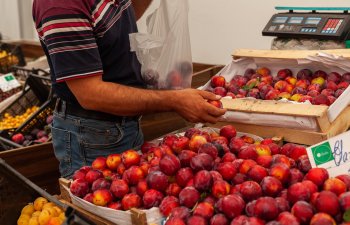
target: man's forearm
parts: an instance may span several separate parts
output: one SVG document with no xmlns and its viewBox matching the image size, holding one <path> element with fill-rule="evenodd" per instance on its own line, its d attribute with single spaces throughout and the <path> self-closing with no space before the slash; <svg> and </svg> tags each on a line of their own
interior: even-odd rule
<svg viewBox="0 0 350 225">
<path fill-rule="evenodd" d="M 144 13 L 149 6 L 151 4 L 152 0 L 132 0 L 134 11 L 135 9 L 135 15 L 137 20 L 141 18 Z"/>
<path fill-rule="evenodd" d="M 168 104 L 173 95 L 167 91 L 156 91 L 140 89 L 112 83 L 105 83 L 104 85 L 100 85 L 96 91 L 95 96 L 91 96 L 86 100 L 85 104 L 87 108 L 94 110 L 110 113 L 117 115 L 126 116 L 131 116 L 155 112 L 166 111 L 172 111 L 172 106 Z M 169 97 L 168 101 L 165 100 Z"/>
<path fill-rule="evenodd" d="M 179 90 L 175 91 L 171 90 L 165 91 L 140 89 L 109 82 L 103 82 L 101 76 L 90 77 L 67 81 L 66 83 L 77 99 L 82 107 L 88 110 L 100 111 L 121 116 L 132 116 L 156 112 L 174 111 L 190 122 L 204 122 L 217 123 L 219 116 L 224 114 L 226 110 L 218 108 L 210 104 L 207 100 L 217 100 L 221 97 L 209 92 L 192 89 Z"/>
<path fill-rule="evenodd" d="M 100 77 L 90 77 L 90 78 L 68 81 L 67 84 L 83 107 L 90 110 L 100 111 L 123 116 L 135 116 L 133 115 L 162 111 L 169 111 L 173 109 L 168 103 L 171 99 L 174 91 L 156 91 L 140 89 L 108 82 L 103 82 Z"/>
</svg>

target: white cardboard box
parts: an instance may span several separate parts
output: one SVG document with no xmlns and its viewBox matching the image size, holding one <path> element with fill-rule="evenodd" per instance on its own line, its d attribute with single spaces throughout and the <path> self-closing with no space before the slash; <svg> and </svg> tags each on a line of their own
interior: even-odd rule
<svg viewBox="0 0 350 225">
<path fill-rule="evenodd" d="M 235 59 L 223 68 L 218 74 L 224 76 L 228 82 L 236 75 L 243 75 L 246 69 L 249 68 L 256 69 L 260 67 L 266 67 L 270 69 L 272 75 L 276 75 L 278 70 L 286 68 L 291 69 L 295 76 L 299 70 L 307 68 L 313 71 L 319 70 L 323 70 L 328 73 L 335 72 L 342 74 L 346 72 L 350 72 L 350 58 L 346 58 L 341 56 L 322 52 L 309 51 L 293 51 L 293 55 L 288 58 L 288 51 L 280 51 L 276 50 L 264 51 L 260 51 L 260 54 L 267 51 L 267 54 L 258 55 L 254 57 L 254 51 L 259 53 L 259 50 L 253 50 L 253 53 L 249 52 L 246 57 L 239 57 L 243 50 L 240 50 L 236 56 L 240 58 Z M 220 119 L 225 122 L 236 122 L 257 125 L 278 127 L 298 129 L 320 132 L 319 126 L 315 118 L 304 116 L 294 116 L 271 114 L 267 114 L 256 111 L 256 112 L 229 111 Z M 350 88 L 347 88 L 343 94 L 327 109 L 328 119 L 331 124 L 350 103 Z M 205 90 L 208 89 L 210 85 L 210 80 L 208 83 L 199 89 Z M 303 52 L 303 58 L 299 58 L 294 55 L 299 52 Z M 276 56 L 270 57 L 270 55 L 276 55 L 276 53 L 285 56 L 281 57 Z M 289 102 L 291 104 L 299 104 L 301 103 Z M 266 101 L 264 100 L 253 100 L 256 101 Z M 285 55 L 281 53 L 286 52 Z"/>
</svg>

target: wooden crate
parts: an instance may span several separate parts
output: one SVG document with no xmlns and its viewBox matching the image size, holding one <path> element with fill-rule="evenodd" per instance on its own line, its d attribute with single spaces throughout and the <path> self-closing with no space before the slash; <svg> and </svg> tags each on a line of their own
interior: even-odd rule
<svg viewBox="0 0 350 225">
<path fill-rule="evenodd" d="M 334 122 L 330 123 L 328 117 L 327 111 L 328 107 L 326 106 L 304 105 L 293 105 L 293 107 L 287 103 L 272 101 L 249 100 L 239 99 L 229 100 L 223 99 L 222 101 L 225 108 L 234 111 L 250 113 L 258 113 L 274 115 L 282 115 L 306 117 L 314 118 L 317 122 L 319 131 L 313 131 L 297 129 L 278 127 L 256 125 L 233 122 L 229 122 L 236 127 L 238 131 L 250 133 L 265 137 L 282 136 L 285 141 L 302 144 L 311 145 L 321 142 L 346 131 L 350 126 L 350 107 L 347 107 L 337 118 Z M 222 126 L 228 122 L 222 122 L 215 125 L 217 127 Z"/>
<path fill-rule="evenodd" d="M 320 142 L 344 132 L 350 128 L 350 106 L 344 109 L 332 123 L 328 116 L 328 106 L 309 105 L 299 104 L 293 104 L 275 101 L 259 100 L 237 99 L 223 99 L 222 101 L 225 108 L 226 108 L 230 111 L 259 114 L 286 116 L 311 119 L 317 124 L 317 128 L 312 130 L 297 128 L 283 128 L 283 121 L 281 121 L 281 126 L 270 126 L 258 124 L 250 124 L 243 122 L 231 122 L 239 131 L 252 133 L 264 137 L 279 136 L 283 136 L 285 141 L 303 144 L 312 145 Z M 311 55 L 315 55 L 320 52 L 342 56 L 346 58 L 350 58 L 350 49 L 345 49 L 312 51 L 308 50 L 258 50 L 238 49 L 233 54 L 233 59 L 245 58 L 260 58 L 283 59 L 304 59 Z M 222 123 L 215 125 L 220 127 L 224 124 Z"/>
<path fill-rule="evenodd" d="M 51 194 L 58 194 L 59 192 L 58 178 L 60 177 L 59 168 L 59 164 L 54 154 L 52 143 L 45 143 L 47 144 L 38 145 L 22 148 L 0 152 L 0 157 L 8 164 L 24 176 L 29 179 L 34 183 Z"/>
<path fill-rule="evenodd" d="M 159 113 L 144 115 L 141 121 L 141 125 L 144 135 L 145 140 L 149 141 L 159 137 L 172 131 L 180 129 L 185 127 L 189 124 L 175 112 L 165 112 L 163 113 Z M 195 63 L 194 62 L 193 67 L 194 71 L 192 83 L 192 88 L 197 88 L 205 84 L 211 77 L 219 72 L 224 66 L 218 65 L 211 65 Z"/>
<path fill-rule="evenodd" d="M 73 204 L 72 203 L 70 196 L 65 187 L 69 187 L 70 185 L 70 181 L 66 179 L 60 177 L 59 182 L 60 186 L 61 194 L 59 197 L 60 201 L 69 206 L 73 208 L 79 212 L 97 225 L 118 225 L 116 224 L 111 222 L 97 215 L 91 213 Z M 131 209 L 131 220 L 133 224 L 138 225 L 147 225 L 147 220 L 146 215 L 143 211 L 136 209 Z"/>
<path fill-rule="evenodd" d="M 21 174 L 12 167 L 2 159 L 0 159 L 0 225 L 10 225 L 17 224 L 16 222 L 18 219 L 22 209 L 29 203 L 34 201 L 37 197 L 44 197 L 49 201 L 53 203 L 65 211 L 66 206 L 60 202 L 55 197 L 51 195 L 41 188 L 36 185 Z"/>
</svg>

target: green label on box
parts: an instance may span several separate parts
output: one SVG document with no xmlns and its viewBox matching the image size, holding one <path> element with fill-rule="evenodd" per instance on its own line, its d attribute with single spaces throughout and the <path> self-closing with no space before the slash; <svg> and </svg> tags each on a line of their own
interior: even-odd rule
<svg viewBox="0 0 350 225">
<path fill-rule="evenodd" d="M 5 75 L 0 76 L 0 90 L 4 92 L 6 92 L 18 87 L 22 86 L 21 85 L 16 79 L 13 75 L 14 74 L 10 73 Z"/>
<path fill-rule="evenodd" d="M 350 222 L 350 210 L 346 210 L 348 211 L 345 211 L 344 215 L 343 213 L 343 218 L 344 222 Z"/>
<path fill-rule="evenodd" d="M 314 159 L 317 166 L 328 162 L 334 160 L 334 158 L 332 150 L 330 146 L 329 142 L 326 142 L 322 144 L 311 148 Z"/>
<path fill-rule="evenodd" d="M 9 82 L 10 81 L 15 79 L 13 75 L 7 75 L 9 76 L 5 76 L 5 80 Z"/>
</svg>

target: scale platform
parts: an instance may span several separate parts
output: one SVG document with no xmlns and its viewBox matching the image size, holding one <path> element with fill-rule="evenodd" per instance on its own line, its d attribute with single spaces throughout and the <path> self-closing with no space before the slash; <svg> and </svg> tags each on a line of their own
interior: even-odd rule
<svg viewBox="0 0 350 225">
<path fill-rule="evenodd" d="M 272 16 L 268 23 L 262 31 L 263 36 L 275 36 L 281 38 L 306 39 L 330 40 L 343 41 L 350 40 L 350 16 L 349 12 L 350 8 L 344 7 L 275 7 L 276 10 L 285 10 L 289 12 L 278 13 Z M 309 11 L 307 12 L 299 12 L 301 11 Z"/>
</svg>

